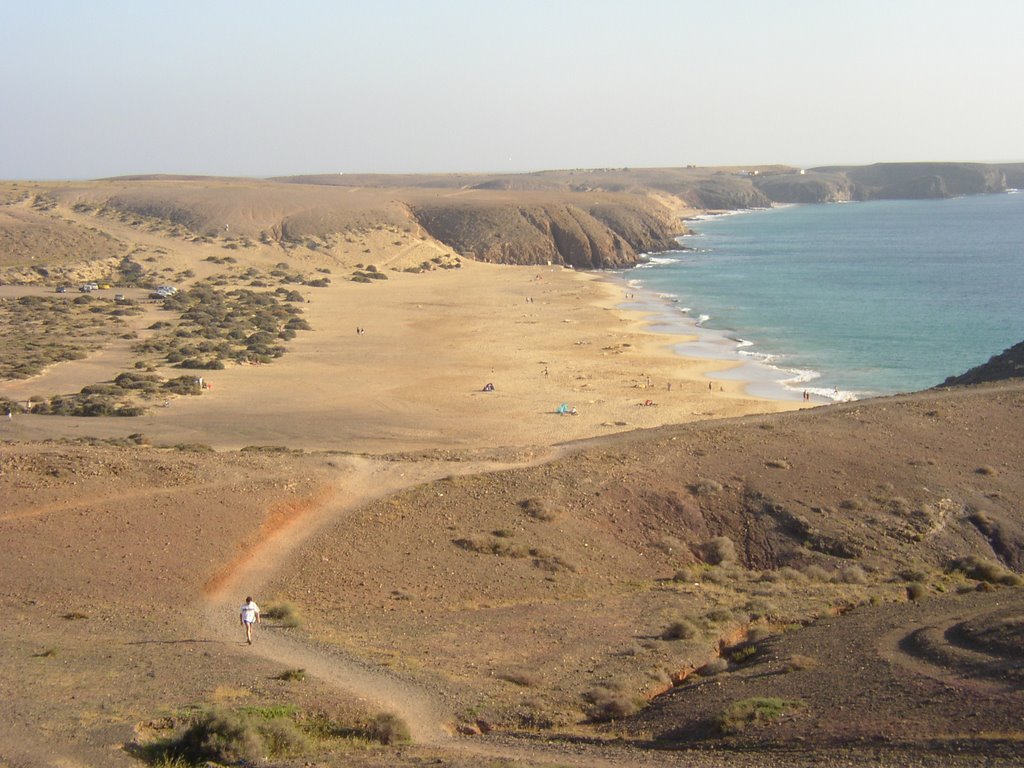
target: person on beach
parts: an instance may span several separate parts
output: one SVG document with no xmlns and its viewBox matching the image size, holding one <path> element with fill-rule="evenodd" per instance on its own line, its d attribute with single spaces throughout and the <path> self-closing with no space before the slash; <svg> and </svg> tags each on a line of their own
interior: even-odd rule
<svg viewBox="0 0 1024 768">
<path fill-rule="evenodd" d="M 252 624 L 261 622 L 260 609 L 251 596 L 248 596 L 240 611 L 240 622 L 245 630 L 247 643 L 252 645 Z"/>
</svg>

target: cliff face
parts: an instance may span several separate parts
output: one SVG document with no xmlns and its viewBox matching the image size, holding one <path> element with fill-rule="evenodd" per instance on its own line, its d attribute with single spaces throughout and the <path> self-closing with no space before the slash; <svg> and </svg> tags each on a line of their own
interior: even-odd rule
<svg viewBox="0 0 1024 768">
<path fill-rule="evenodd" d="M 844 202 L 854 199 L 855 185 L 850 179 L 841 174 L 824 173 L 796 174 L 792 173 L 758 177 L 755 182 L 758 189 L 774 203 L 798 203 L 802 204 Z"/>
<path fill-rule="evenodd" d="M 584 269 L 627 267 L 636 264 L 640 253 L 678 247 L 672 236 L 684 232 L 682 225 L 654 209 L 627 200 L 620 203 L 600 203 L 585 207 L 563 202 L 548 202 L 529 205 L 487 205 L 456 203 L 432 203 L 413 206 L 412 212 L 416 220 L 432 237 L 475 259 L 497 263 L 536 264 L 561 264 Z"/>
<path fill-rule="evenodd" d="M 853 184 L 853 199 L 863 200 L 876 199 L 931 199 L 965 195 L 1000 192 L 1006 189 L 1006 175 L 998 166 L 968 163 L 882 163 L 868 166 L 850 167 L 835 166 L 813 169 L 813 174 L 841 175 Z"/>
</svg>

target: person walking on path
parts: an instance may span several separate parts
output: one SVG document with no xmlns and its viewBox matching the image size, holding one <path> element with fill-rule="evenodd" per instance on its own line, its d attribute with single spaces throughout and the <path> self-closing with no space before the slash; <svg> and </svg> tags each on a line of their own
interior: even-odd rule
<svg viewBox="0 0 1024 768">
<path fill-rule="evenodd" d="M 261 621 L 260 610 L 250 595 L 242 606 L 240 612 L 240 623 L 245 629 L 247 643 L 252 645 L 252 625 Z"/>
</svg>

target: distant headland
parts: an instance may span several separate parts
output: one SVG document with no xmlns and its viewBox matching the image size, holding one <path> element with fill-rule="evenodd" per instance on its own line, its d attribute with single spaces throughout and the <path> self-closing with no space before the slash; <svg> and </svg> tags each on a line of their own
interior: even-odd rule
<svg viewBox="0 0 1024 768">
<path fill-rule="evenodd" d="M 510 264 L 559 264 L 581 269 L 625 268 L 637 264 L 642 254 L 679 248 L 676 238 L 688 232 L 687 220 L 700 213 L 763 207 L 784 203 L 819 203 L 879 199 L 928 199 L 997 192 L 1024 186 L 1024 164 L 941 163 L 883 163 L 866 166 L 833 166 L 803 169 L 789 166 L 575 169 L 516 174 L 445 174 L 423 175 L 328 174 L 281 177 L 261 180 L 159 175 L 121 177 L 90 182 L 25 182 L 80 209 L 142 217 L 206 238 L 238 237 L 323 252 L 342 242 L 353 228 L 391 226 L 409 229 L 464 257 L 486 262 Z"/>
</svg>

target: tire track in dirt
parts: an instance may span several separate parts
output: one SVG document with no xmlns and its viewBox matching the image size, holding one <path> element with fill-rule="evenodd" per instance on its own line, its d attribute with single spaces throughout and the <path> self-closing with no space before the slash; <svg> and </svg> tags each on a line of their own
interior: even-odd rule
<svg viewBox="0 0 1024 768">
<path fill-rule="evenodd" d="M 51 514 L 74 511 L 83 508 L 100 506 L 113 502 L 149 500 L 159 496 L 192 495 L 202 491 L 228 487 L 237 483 L 232 480 L 193 484 L 178 487 L 160 488 L 144 487 L 128 492 L 103 495 L 96 495 L 39 505 L 34 505 L 27 509 L 17 510 L 0 515 L 0 523 L 16 520 L 40 517 Z"/>
</svg>

